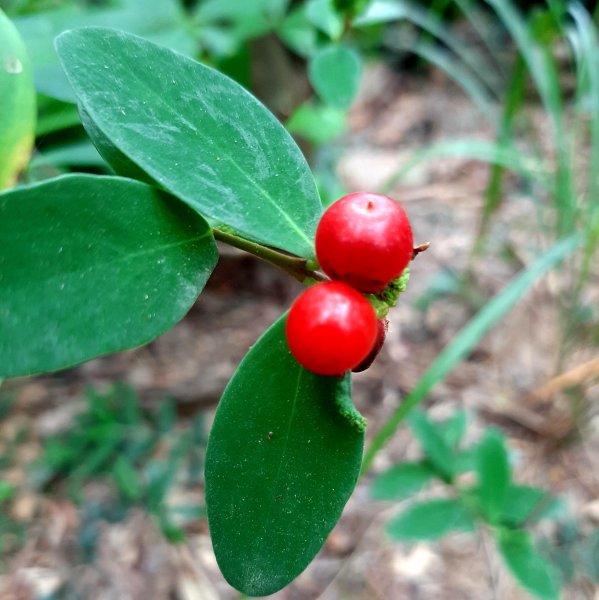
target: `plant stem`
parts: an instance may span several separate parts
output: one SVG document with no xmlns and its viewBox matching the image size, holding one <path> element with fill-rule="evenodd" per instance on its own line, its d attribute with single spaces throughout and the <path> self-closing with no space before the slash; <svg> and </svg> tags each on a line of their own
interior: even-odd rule
<svg viewBox="0 0 599 600">
<path fill-rule="evenodd" d="M 308 259 L 306 259 L 284 253 L 238 236 L 234 234 L 223 231 L 217 228 L 212 229 L 215 239 L 242 250 L 278 267 L 302 283 L 309 281 L 322 281 L 326 279 L 320 274 L 307 268 Z"/>
</svg>

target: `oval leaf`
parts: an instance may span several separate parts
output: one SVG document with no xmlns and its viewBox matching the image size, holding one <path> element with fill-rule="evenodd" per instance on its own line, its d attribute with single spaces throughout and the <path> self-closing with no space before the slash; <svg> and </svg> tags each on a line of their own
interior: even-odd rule
<svg viewBox="0 0 599 600">
<path fill-rule="evenodd" d="M 336 108 L 347 109 L 352 103 L 358 90 L 362 70 L 360 56 L 352 49 L 347 46 L 341 45 L 325 47 L 316 53 L 309 64 L 309 78 L 314 88 L 324 102 Z"/>
<path fill-rule="evenodd" d="M 32 70 L 24 43 L 15 27 L 0 9 L 0 189 L 13 186 L 16 182 L 18 174 L 23 170 L 29 159 L 34 140 L 36 114 L 35 93 Z"/>
<path fill-rule="evenodd" d="M 285 337 L 285 319 L 280 319 L 262 337 L 246 356 L 225 391 L 218 408 L 208 444 L 205 475 L 208 517 L 214 549 L 221 571 L 230 584 L 248 595 L 265 595 L 273 593 L 291 582 L 309 563 L 319 550 L 338 519 L 357 481 L 363 447 L 364 421 L 351 405 L 348 376 L 344 379 L 318 376 L 302 368 L 290 354 Z"/>
<path fill-rule="evenodd" d="M 434 540 L 454 531 L 471 531 L 475 528 L 473 521 L 463 502 L 457 499 L 437 499 L 413 504 L 389 522 L 387 529 L 390 536 L 396 540 Z"/>
<path fill-rule="evenodd" d="M 484 514 L 490 522 L 495 523 L 499 517 L 506 501 L 506 495 L 511 477 L 511 472 L 504 438 L 498 431 L 490 430 L 486 433 L 478 448 L 477 469 L 479 482 L 478 495 L 480 504 Z"/>
<path fill-rule="evenodd" d="M 507 565 L 514 576 L 521 585 L 536 597 L 546 600 L 557 600 L 559 596 L 559 588 L 556 574 L 550 563 L 543 558 L 537 551 L 529 534 L 520 530 L 499 530 L 499 549 Z"/>
<path fill-rule="evenodd" d="M 112 144 L 154 180 L 203 214 L 250 239 L 306 257 L 313 257 L 313 235 L 322 211 L 315 183 L 306 162 L 297 146 L 285 129 L 267 109 L 238 84 L 220 73 L 172 51 L 131 35 L 104 28 L 85 28 L 64 33 L 56 41 L 58 52 L 81 106 L 95 125 Z M 94 129 L 89 129 L 90 136 L 94 139 Z"/>
<path fill-rule="evenodd" d="M 0 193 L 0 376 L 17 376 L 61 369 L 99 355 L 141 345 L 155 338 L 182 318 L 196 299 L 216 263 L 217 251 L 209 227 L 201 216 L 171 197 L 141 183 L 120 178 L 73 175 Z"/>
<path fill-rule="evenodd" d="M 414 411 L 409 418 L 409 425 L 413 433 L 417 438 L 432 466 L 439 476 L 449 481 L 452 479 L 455 473 L 455 461 L 453 453 L 442 434 L 437 426 L 430 421 L 425 413 L 421 411 Z"/>
<path fill-rule="evenodd" d="M 425 463 L 403 463 L 392 467 L 377 477 L 372 485 L 371 492 L 373 498 L 377 500 L 401 500 L 417 493 L 431 481 L 435 478 L 435 472 Z"/>
</svg>

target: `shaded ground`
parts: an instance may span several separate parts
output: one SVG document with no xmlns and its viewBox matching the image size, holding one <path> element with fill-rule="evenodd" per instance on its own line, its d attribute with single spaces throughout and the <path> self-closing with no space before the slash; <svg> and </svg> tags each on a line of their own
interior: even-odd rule
<svg viewBox="0 0 599 600">
<path fill-rule="evenodd" d="M 417 242 L 432 240 L 431 249 L 414 263 L 409 290 L 391 316 L 391 327 L 383 353 L 370 370 L 356 377 L 355 402 L 368 419 L 370 436 L 382 424 L 438 353 L 485 300 L 499 290 L 512 274 L 535 259 L 526 241 L 540 239 L 532 204 L 513 180 L 509 200 L 492 227 L 488 257 L 472 264 L 476 291 L 468 298 L 447 296 L 421 310 L 414 305 L 442 275 L 466 268 L 488 177 L 486 164 L 438 158 L 417 168 L 390 194 L 402 201 L 412 221 Z M 0 422 L 0 439 L 5 441 L 23 426 L 31 431 L 17 452 L 22 465 L 38 453 L 42 438 L 67 426 L 80 407 L 84 387 L 125 380 L 138 390 L 145 405 L 151 405 L 168 393 L 175 398 L 181 420 L 205 408 L 212 412 L 225 384 L 242 356 L 268 325 L 288 306 L 300 287 L 269 266 L 227 248 L 210 283 L 189 315 L 175 328 L 145 348 L 95 360 L 62 374 L 6 383 L 3 389 L 17 397 L 9 417 Z M 584 401 L 584 419 L 571 418 L 571 398 L 558 393 L 538 398 L 529 394 L 555 376 L 560 343 L 555 296 L 561 282 L 552 275 L 535 288 L 426 401 L 434 418 L 446 417 L 456 408 L 467 408 L 473 416 L 468 435 L 475 438 L 485 424 L 497 424 L 505 430 L 518 457 L 517 472 L 521 481 L 545 487 L 562 496 L 587 530 L 599 523 L 599 476 L 595 467 L 599 458 L 599 416 L 591 408 L 599 389 L 588 376 L 576 392 Z M 226 600 L 240 597 L 219 576 L 204 521 L 190 528 L 188 542 L 177 546 L 166 544 L 150 516 L 133 511 L 123 523 L 103 525 L 94 563 L 73 562 L 80 514 L 64 496 L 43 497 L 33 494 L 20 494 L 11 504 L 11 514 L 29 524 L 26 544 L 7 559 L 0 585 L 1 600 L 41 598 L 68 582 L 74 598 L 112 600 L 145 599 Z M 385 540 L 383 525 L 396 507 L 372 502 L 368 497 L 369 474 L 356 490 L 340 522 L 316 560 L 292 585 L 271 597 L 276 600 L 469 599 L 515 599 L 527 597 L 513 583 L 484 535 L 454 535 L 439 544 L 394 545 Z M 425 144 L 452 137 L 490 139 L 490 132 L 465 99 L 445 79 L 403 79 L 379 67 L 369 70 L 361 97 L 351 114 L 352 129 L 338 170 L 349 190 L 375 189 Z M 416 456 L 417 447 L 403 427 L 374 465 L 375 472 L 397 461 Z M 592 349 L 574 347 L 562 364 L 564 372 L 594 358 Z M 567 598 L 599 598 L 598 591 L 582 584 L 569 592 Z M 27 474 L 17 467 L 4 475 L 15 484 L 24 481 Z M 511 252 L 511 262 L 499 259 L 507 247 Z M 192 493 L 201 499 L 200 487 Z"/>
</svg>

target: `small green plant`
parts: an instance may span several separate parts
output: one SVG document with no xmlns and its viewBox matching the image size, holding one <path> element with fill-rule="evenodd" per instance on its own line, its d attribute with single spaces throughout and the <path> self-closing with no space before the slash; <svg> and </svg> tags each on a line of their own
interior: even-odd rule
<svg viewBox="0 0 599 600">
<path fill-rule="evenodd" d="M 494 429 L 487 429 L 478 443 L 464 448 L 461 440 L 466 429 L 466 413 L 459 412 L 445 422 L 433 423 L 423 412 L 413 411 L 408 421 L 409 427 L 423 450 L 423 458 L 417 461 L 398 464 L 377 477 L 371 487 L 372 496 L 378 500 L 397 501 L 407 499 L 424 490 L 433 482 L 443 483 L 448 495 L 413 501 L 387 524 L 387 532 L 391 539 L 399 541 L 435 540 L 454 532 L 473 532 L 477 526 L 485 528 L 492 536 L 508 568 L 523 587 L 539 598 L 557 598 L 559 594 L 559 577 L 547 559 L 541 554 L 528 530 L 540 520 L 555 515 L 559 505 L 556 499 L 540 488 L 519 484 L 513 480 L 508 451 L 502 434 Z M 474 484 L 463 475 L 471 472 L 476 476 Z"/>
<path fill-rule="evenodd" d="M 74 420 L 67 430 L 44 440 L 42 454 L 31 468 L 30 483 L 42 491 L 64 484 L 71 499 L 84 508 L 88 505 L 84 492 L 85 484 L 92 480 L 103 481 L 111 485 L 117 495 L 101 509 L 101 514 L 119 515 L 122 519 L 133 506 L 143 507 L 155 516 L 165 535 L 172 541 L 180 541 L 184 534 L 177 522 L 181 521 L 179 513 L 192 511 L 195 518 L 204 514 L 204 506 L 183 507 L 171 506 L 166 502 L 168 493 L 176 481 L 183 486 L 197 485 L 201 478 L 206 441 L 201 414 L 185 430 L 177 425 L 176 413 L 170 400 L 162 401 L 154 411 L 143 410 L 133 390 L 122 384 L 104 393 L 89 389 L 86 396 L 87 406 Z"/>
</svg>

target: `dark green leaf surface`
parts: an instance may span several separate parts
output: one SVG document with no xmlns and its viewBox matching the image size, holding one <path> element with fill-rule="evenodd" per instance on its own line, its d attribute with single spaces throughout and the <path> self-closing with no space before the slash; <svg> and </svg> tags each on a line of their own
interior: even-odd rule
<svg viewBox="0 0 599 600">
<path fill-rule="evenodd" d="M 324 102 L 336 108 L 347 109 L 352 103 L 358 90 L 362 68 L 360 56 L 350 47 L 343 45 L 334 45 L 323 48 L 315 54 L 310 62 L 308 71 L 311 83 L 316 91 Z"/>
<path fill-rule="evenodd" d="M 500 551 L 507 565 L 519 583 L 536 597 L 546 600 L 555 600 L 559 598 L 559 589 L 556 575 L 552 567 L 538 552 L 529 534 L 520 530 L 500 530 L 498 542 Z"/>
<path fill-rule="evenodd" d="M 8 191 L 0 195 L 0 376 L 17 376 L 61 369 L 99 355 L 141 345 L 155 338 L 182 318 L 200 293 L 217 260 L 215 244 L 206 222 L 186 206 L 146 185 L 121 178 L 74 175 Z"/>
<path fill-rule="evenodd" d="M 222 572 L 231 585 L 248 595 L 265 595 L 273 593 L 291 582 L 309 563 L 318 551 L 338 519 L 357 481 L 363 445 L 364 421 L 350 403 L 349 376 L 344 379 L 318 376 L 302 368 L 289 353 L 284 331 L 285 320 L 281 319 L 267 331 L 246 356 L 225 391 L 218 408 L 208 444 L 205 474 L 208 517 L 214 550 Z"/>
<path fill-rule="evenodd" d="M 403 463 L 392 467 L 377 477 L 373 483 L 371 489 L 372 496 L 377 500 L 400 500 L 408 497 L 418 492 L 436 476 L 434 472 L 426 463 Z"/>
<path fill-rule="evenodd" d="M 471 531 L 474 527 L 472 519 L 462 502 L 456 499 L 437 499 L 413 504 L 389 522 L 387 529 L 390 536 L 396 540 L 434 540 L 454 531 Z"/>
<path fill-rule="evenodd" d="M 33 145 L 36 116 L 35 93 L 32 70 L 24 43 L 15 27 L 0 9 L 0 189 L 13 186 L 19 173 L 26 166 Z"/>
<path fill-rule="evenodd" d="M 479 484 L 478 491 L 479 501 L 484 514 L 491 522 L 495 522 L 501 513 L 506 499 L 506 495 L 511 477 L 511 473 L 504 437 L 498 432 L 490 429 L 478 446 L 477 469 Z"/>
<path fill-rule="evenodd" d="M 454 457 L 451 449 L 443 437 L 435 424 L 430 421 L 425 413 L 421 411 L 416 411 L 409 417 L 409 425 L 411 430 L 418 440 L 431 464 L 439 475 L 444 478 L 450 480 L 455 473 Z"/>
<path fill-rule="evenodd" d="M 245 237 L 307 257 L 313 255 L 313 235 L 322 211 L 315 183 L 306 162 L 297 146 L 285 129 L 267 109 L 239 85 L 220 73 L 172 51 L 136 37 L 112 30 L 99 28 L 85 28 L 62 34 L 57 40 L 57 48 L 80 104 L 100 132 L 119 150 L 151 178 L 209 218 L 224 224 Z M 96 130 L 88 130 L 92 139 Z"/>
</svg>

